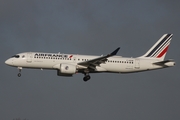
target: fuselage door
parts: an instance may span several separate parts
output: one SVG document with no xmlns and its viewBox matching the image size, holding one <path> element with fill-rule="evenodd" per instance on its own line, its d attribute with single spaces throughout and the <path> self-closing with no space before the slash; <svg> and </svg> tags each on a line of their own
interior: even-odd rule
<svg viewBox="0 0 180 120">
<path fill-rule="evenodd" d="M 31 63 L 32 61 L 32 53 L 27 53 L 27 63 Z"/>
<path fill-rule="evenodd" d="M 141 60 L 137 59 L 135 61 L 135 69 L 140 69 L 140 61 Z"/>
</svg>

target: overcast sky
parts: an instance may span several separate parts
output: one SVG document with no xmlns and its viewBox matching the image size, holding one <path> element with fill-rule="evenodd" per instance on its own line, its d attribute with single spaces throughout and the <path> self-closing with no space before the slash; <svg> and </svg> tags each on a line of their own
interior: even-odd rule
<svg viewBox="0 0 180 120">
<path fill-rule="evenodd" d="M 180 38 L 180 17 L 179 13 L 180 9 L 180 2 L 165 0 L 138 0 L 134 1 L 112 0 L 20 0 L 0 0 L 0 62 L 1 71 L 0 80 L 0 120 L 11 120 L 18 118 L 32 120 L 117 120 L 180 120 L 180 83 L 179 66 L 180 56 L 179 52 Z M 71 53 L 97 55 L 106 54 L 113 51 L 120 46 L 121 48 L 117 55 L 128 57 L 137 57 L 143 54 L 165 33 L 173 33 L 174 35 L 166 59 L 174 59 L 177 63 L 175 67 L 154 71 L 130 74 L 110 74 L 106 73 L 100 74 L 91 74 L 91 80 L 87 82 L 82 81 L 83 74 L 78 74 L 73 77 L 60 77 L 56 75 L 56 71 L 44 70 L 23 69 L 21 78 L 17 77 L 18 69 L 5 65 L 4 61 L 13 55 L 18 53 L 30 51 Z"/>
</svg>

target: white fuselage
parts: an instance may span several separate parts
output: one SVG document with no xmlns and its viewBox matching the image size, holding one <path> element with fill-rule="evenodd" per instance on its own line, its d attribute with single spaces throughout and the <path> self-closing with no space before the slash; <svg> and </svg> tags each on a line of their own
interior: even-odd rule
<svg viewBox="0 0 180 120">
<path fill-rule="evenodd" d="M 52 69 L 57 70 L 56 65 L 59 64 L 68 64 L 75 65 L 77 69 L 77 73 L 78 71 L 79 73 L 78 69 L 85 67 L 77 64 L 83 62 L 100 57 L 100 56 L 80 55 L 70 54 L 48 53 L 30 52 L 26 52 L 24 53 L 17 54 L 19 55 L 19 58 L 14 57 L 7 60 L 5 63 L 11 66 L 18 67 L 26 68 L 45 69 Z M 104 63 L 103 63 L 96 67 L 95 71 L 90 71 L 90 73 L 93 72 L 103 72 L 122 73 L 127 73 L 145 71 L 150 70 L 163 68 L 166 67 L 174 66 L 174 63 L 172 63 L 166 66 L 159 66 L 152 63 L 159 62 L 157 59 L 152 59 L 132 58 L 127 58 L 119 56 L 112 56 L 114 57 L 109 57 L 108 60 Z"/>
</svg>

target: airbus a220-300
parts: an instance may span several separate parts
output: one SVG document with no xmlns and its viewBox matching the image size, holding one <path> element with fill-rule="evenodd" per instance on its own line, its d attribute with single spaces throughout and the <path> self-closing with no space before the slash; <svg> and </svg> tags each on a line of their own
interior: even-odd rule
<svg viewBox="0 0 180 120">
<path fill-rule="evenodd" d="M 130 73 L 146 71 L 160 69 L 174 66 L 176 64 L 175 63 L 172 59 L 164 60 L 166 54 L 168 50 L 168 48 L 172 39 L 173 34 L 164 34 L 145 54 L 139 57 L 133 58 L 132 58 L 117 56 L 116 55 L 120 48 L 115 49 L 112 53 L 102 56 L 83 55 L 71 54 L 52 53 L 32 52 L 26 52 L 17 54 L 5 61 L 6 64 L 10 66 L 17 67 L 19 70 L 18 76 L 20 77 L 22 68 L 43 69 L 47 69 L 56 70 L 58 76 L 63 76 L 70 77 L 77 73 L 81 73 L 85 75 L 84 76 L 83 80 L 86 81 L 90 80 L 90 73 L 100 73 L 104 72 L 111 73 Z"/>
</svg>

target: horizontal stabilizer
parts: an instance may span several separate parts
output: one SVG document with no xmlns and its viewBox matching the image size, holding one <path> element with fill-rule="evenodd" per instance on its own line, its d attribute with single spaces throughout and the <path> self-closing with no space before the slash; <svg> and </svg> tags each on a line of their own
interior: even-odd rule
<svg viewBox="0 0 180 120">
<path fill-rule="evenodd" d="M 154 65 L 167 66 L 174 66 L 175 64 L 174 60 L 170 59 L 168 60 L 162 61 L 153 63 Z"/>
</svg>

